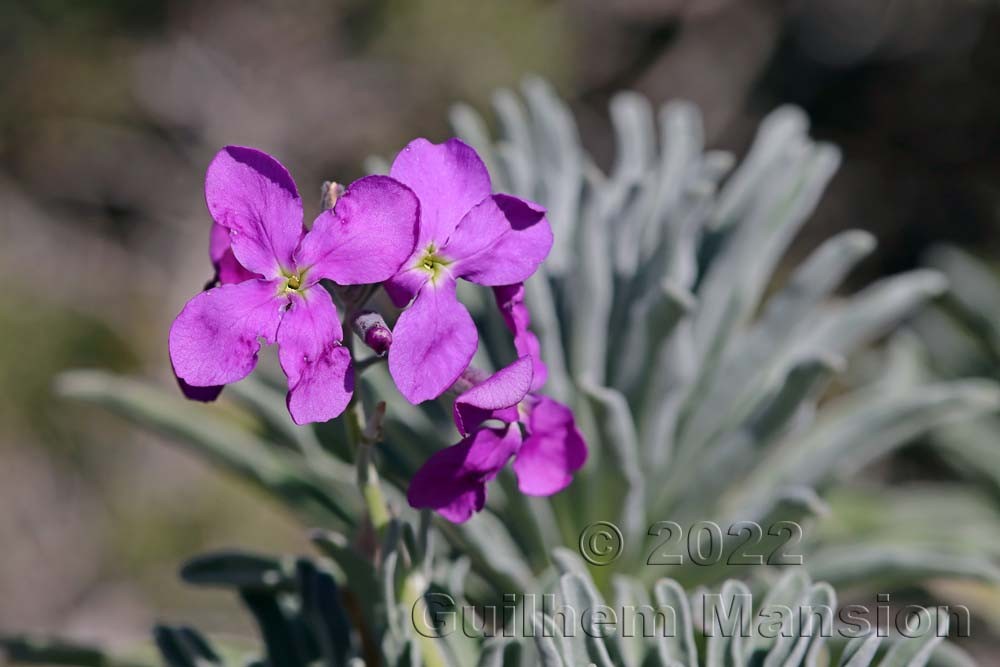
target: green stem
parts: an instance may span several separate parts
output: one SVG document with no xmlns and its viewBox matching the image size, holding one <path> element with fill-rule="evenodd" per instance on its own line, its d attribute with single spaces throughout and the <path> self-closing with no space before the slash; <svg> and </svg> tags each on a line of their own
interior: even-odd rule
<svg viewBox="0 0 1000 667">
<path fill-rule="evenodd" d="M 357 460 L 358 482 L 361 489 L 372 525 L 377 535 L 381 536 L 385 528 L 391 519 L 386 501 L 379 482 L 379 476 L 371 457 L 371 450 L 373 443 L 366 442 L 362 431 L 362 437 L 357 452 Z"/>
<path fill-rule="evenodd" d="M 386 501 L 376 480 L 374 483 L 370 483 L 365 486 L 363 492 L 365 500 L 372 522 L 377 534 L 381 534 L 390 521 L 390 516 L 386 506 Z M 371 467 L 371 471 L 374 471 L 374 467 Z"/>
<path fill-rule="evenodd" d="M 373 528 L 378 536 L 382 535 L 391 518 L 386 501 L 379 482 L 379 476 L 372 460 L 372 449 L 377 440 L 377 433 L 371 432 L 366 428 L 366 419 L 358 388 L 352 397 L 345 414 L 348 437 L 356 458 L 358 484 L 363 496 Z M 344 332 L 344 343 L 353 357 L 355 337 L 349 323 L 353 315 L 353 309 L 349 309 L 345 319 Z"/>
<path fill-rule="evenodd" d="M 427 587 L 426 582 L 420 570 L 414 570 L 405 577 L 402 588 L 401 597 L 405 609 L 411 610 L 412 618 L 426 618 L 427 610 L 423 594 Z M 442 654 L 436 638 L 414 631 L 413 633 L 419 647 L 423 665 L 427 667 L 447 667 L 447 662 Z"/>
<path fill-rule="evenodd" d="M 380 540 L 391 519 L 387 503 L 379 482 L 379 475 L 372 459 L 372 450 L 379 437 L 377 424 L 384 409 L 384 404 L 377 405 L 374 417 L 375 425 L 369 425 L 365 417 L 364 408 L 356 390 L 345 412 L 347 433 L 356 456 L 357 478 L 374 531 Z M 426 602 L 423 596 L 428 584 L 418 568 L 406 575 L 402 586 L 401 597 L 405 608 L 423 617 L 427 614 Z M 427 667 L 449 667 L 436 641 L 418 632 L 414 632 L 423 663 Z M 344 343 L 354 359 L 355 338 L 351 324 L 356 310 L 370 297 L 370 293 L 348 308 L 344 323 Z M 358 375 L 376 360 L 367 360 L 356 371 Z"/>
<path fill-rule="evenodd" d="M 357 361 L 354 365 L 356 377 L 361 375 L 367 369 L 381 362 L 385 361 L 385 358 L 373 355 Z"/>
</svg>

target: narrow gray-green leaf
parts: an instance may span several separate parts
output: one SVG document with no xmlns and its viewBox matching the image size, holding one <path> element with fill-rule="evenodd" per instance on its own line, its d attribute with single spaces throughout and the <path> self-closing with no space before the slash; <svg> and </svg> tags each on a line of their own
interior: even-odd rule
<svg viewBox="0 0 1000 667">
<path fill-rule="evenodd" d="M 654 598 L 658 606 L 672 611 L 676 624 L 672 632 L 664 632 L 659 638 L 657 644 L 660 660 L 663 665 L 679 664 L 685 667 L 698 667 L 698 653 L 695 641 L 691 610 L 686 593 L 676 581 L 669 579 L 662 579 L 654 585 Z"/>
<path fill-rule="evenodd" d="M 625 530 L 626 549 L 632 544 L 631 552 L 640 545 L 642 536 L 646 530 L 645 507 L 646 484 L 639 452 L 638 436 L 627 401 L 621 393 L 615 390 L 585 383 L 582 388 L 592 403 L 601 430 L 602 442 L 613 452 L 618 464 L 618 472 L 625 484 L 625 495 L 618 518 Z"/>
<path fill-rule="evenodd" d="M 867 635 L 867 636 L 855 637 L 849 641 L 842 654 L 840 660 L 840 667 L 869 667 L 873 662 L 876 654 L 882 642 L 883 638 L 874 633 Z"/>
<path fill-rule="evenodd" d="M 917 636 L 897 639 L 881 662 L 879 667 L 924 667 L 930 658 L 936 645 L 942 642 L 947 633 L 949 620 L 947 615 L 942 613 L 939 609 L 929 610 L 923 609 L 928 612 L 926 617 L 928 622 L 917 629 L 921 633 Z"/>
<path fill-rule="evenodd" d="M 539 613 L 533 617 L 533 638 L 538 651 L 538 656 L 542 667 L 572 667 L 564 662 L 561 656 L 555 639 L 556 631 L 554 624 L 546 617 Z"/>
<path fill-rule="evenodd" d="M 275 496 L 312 520 L 335 518 L 351 526 L 360 514 L 360 499 L 352 484 L 345 483 L 341 489 L 333 479 L 321 480 L 300 461 L 270 445 L 217 412 L 145 383 L 103 372 L 82 370 L 63 373 L 57 380 L 57 389 L 62 395 L 104 406 L 142 426 L 162 432 L 212 463 L 249 481 Z"/>
</svg>

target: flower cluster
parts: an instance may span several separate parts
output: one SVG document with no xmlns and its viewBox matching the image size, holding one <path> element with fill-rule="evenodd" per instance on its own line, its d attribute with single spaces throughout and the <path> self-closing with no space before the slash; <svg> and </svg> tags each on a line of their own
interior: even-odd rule
<svg viewBox="0 0 1000 667">
<path fill-rule="evenodd" d="M 206 177 L 206 203 L 214 221 L 209 250 L 216 275 L 208 289 L 189 300 L 174 322 L 168 339 L 172 366 L 184 393 L 195 400 L 214 400 L 225 385 L 246 377 L 255 367 L 261 342 L 278 345 L 278 359 L 288 381 L 287 407 L 295 423 L 326 421 L 343 413 L 354 392 L 354 365 L 350 349 L 344 345 L 344 326 L 350 326 L 379 355 L 387 354 L 390 373 L 401 394 L 413 404 L 437 398 L 453 387 L 460 392 L 453 409 L 462 441 L 435 454 L 414 477 L 408 496 L 412 506 L 433 508 L 451 521 L 464 521 L 484 506 L 486 485 L 512 458 L 520 489 L 527 494 L 548 495 L 563 489 L 586 458 L 586 447 L 568 408 L 539 393 L 547 374 L 524 300 L 523 282 L 535 272 L 552 247 L 552 234 L 543 208 L 532 202 L 492 191 L 489 174 L 475 150 L 455 138 L 439 145 L 417 138 L 398 154 L 388 176 L 368 176 L 325 198 L 333 206 L 323 211 L 308 229 L 303 224 L 303 207 L 293 179 L 278 161 L 258 149 L 227 146 L 211 162 Z M 458 278 L 491 288 L 520 358 L 491 377 L 470 366 L 479 338 L 471 316 L 455 295 Z M 383 286 L 399 312 L 391 331 L 380 313 L 361 309 L 378 286 Z M 333 296 L 346 311 L 343 323 Z"/>
</svg>

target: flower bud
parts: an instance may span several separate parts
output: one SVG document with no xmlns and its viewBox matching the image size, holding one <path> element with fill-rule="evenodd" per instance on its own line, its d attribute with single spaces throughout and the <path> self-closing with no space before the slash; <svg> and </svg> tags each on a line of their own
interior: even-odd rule
<svg viewBox="0 0 1000 667">
<path fill-rule="evenodd" d="M 345 190 L 344 186 L 336 182 L 329 181 L 325 181 L 322 186 L 321 191 L 321 210 L 333 209 L 337 201 Z"/>
<path fill-rule="evenodd" d="M 392 333 L 380 314 L 372 311 L 360 311 L 354 318 L 352 325 L 354 331 L 361 340 L 379 356 L 384 356 L 388 352 L 392 342 Z"/>
</svg>

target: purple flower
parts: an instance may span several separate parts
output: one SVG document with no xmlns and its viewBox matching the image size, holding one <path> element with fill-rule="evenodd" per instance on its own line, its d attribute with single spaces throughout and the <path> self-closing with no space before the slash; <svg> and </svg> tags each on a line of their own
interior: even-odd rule
<svg viewBox="0 0 1000 667">
<path fill-rule="evenodd" d="M 209 241 L 209 254 L 215 273 L 212 283 L 225 284 L 234 284 L 260 276 L 244 268 L 237 260 L 232 249 L 229 230 L 221 224 L 213 221 Z"/>
<path fill-rule="evenodd" d="M 341 345 L 342 328 L 335 305 L 320 280 L 327 279 L 343 285 L 379 283 L 393 275 L 414 249 L 418 204 L 413 192 L 387 176 L 371 176 L 354 182 L 338 200 L 335 208 L 321 213 L 308 233 L 302 225 L 302 202 L 287 170 L 277 160 L 255 149 L 230 146 L 217 153 L 206 174 L 206 201 L 214 222 L 211 251 L 221 285 L 193 297 L 175 319 L 169 335 L 170 357 L 175 374 L 189 397 L 212 400 L 223 385 L 240 380 L 253 370 L 262 341 L 279 345 L 279 362 L 288 379 L 287 406 L 296 424 L 328 420 L 342 413 L 352 395 L 354 380 L 349 351 Z M 228 231 L 228 249 L 219 229 Z"/>
<path fill-rule="evenodd" d="M 514 345 L 518 356 L 529 356 L 533 363 L 533 377 L 531 391 L 538 391 L 545 383 L 548 372 L 547 367 L 541 357 L 540 343 L 536 335 L 529 329 L 530 323 L 530 315 L 525 302 L 525 289 L 523 283 L 493 287 L 495 299 L 505 323 L 514 336 Z"/>
<path fill-rule="evenodd" d="M 563 489 L 572 481 L 572 474 L 586 462 L 587 447 L 575 424 L 571 410 L 553 399 L 529 392 L 533 383 L 532 358 L 524 356 L 460 395 L 454 403 L 454 420 L 463 438 L 459 443 L 435 453 L 415 474 L 408 489 L 408 500 L 412 507 L 433 509 L 452 522 L 464 522 L 485 505 L 487 483 L 499 473 L 511 457 L 515 457 L 513 467 L 521 493 L 546 497 Z M 488 421 L 499 422 L 499 427 L 483 425 Z"/>
<path fill-rule="evenodd" d="M 393 345 L 389 354 L 389 369 L 401 393 L 414 404 L 439 396 L 452 385 L 469 364 L 477 348 L 478 336 L 471 316 L 456 298 L 456 283 L 459 277 L 487 287 L 520 283 L 532 275 L 551 249 L 552 235 L 543 207 L 505 194 L 493 194 L 488 170 L 473 149 L 455 138 L 438 145 L 417 138 L 398 154 L 389 174 L 413 190 L 420 202 L 419 227 L 416 248 L 401 270 L 386 283 L 387 290 L 398 307 L 409 305 L 399 318 L 393 331 Z"/>
</svg>

